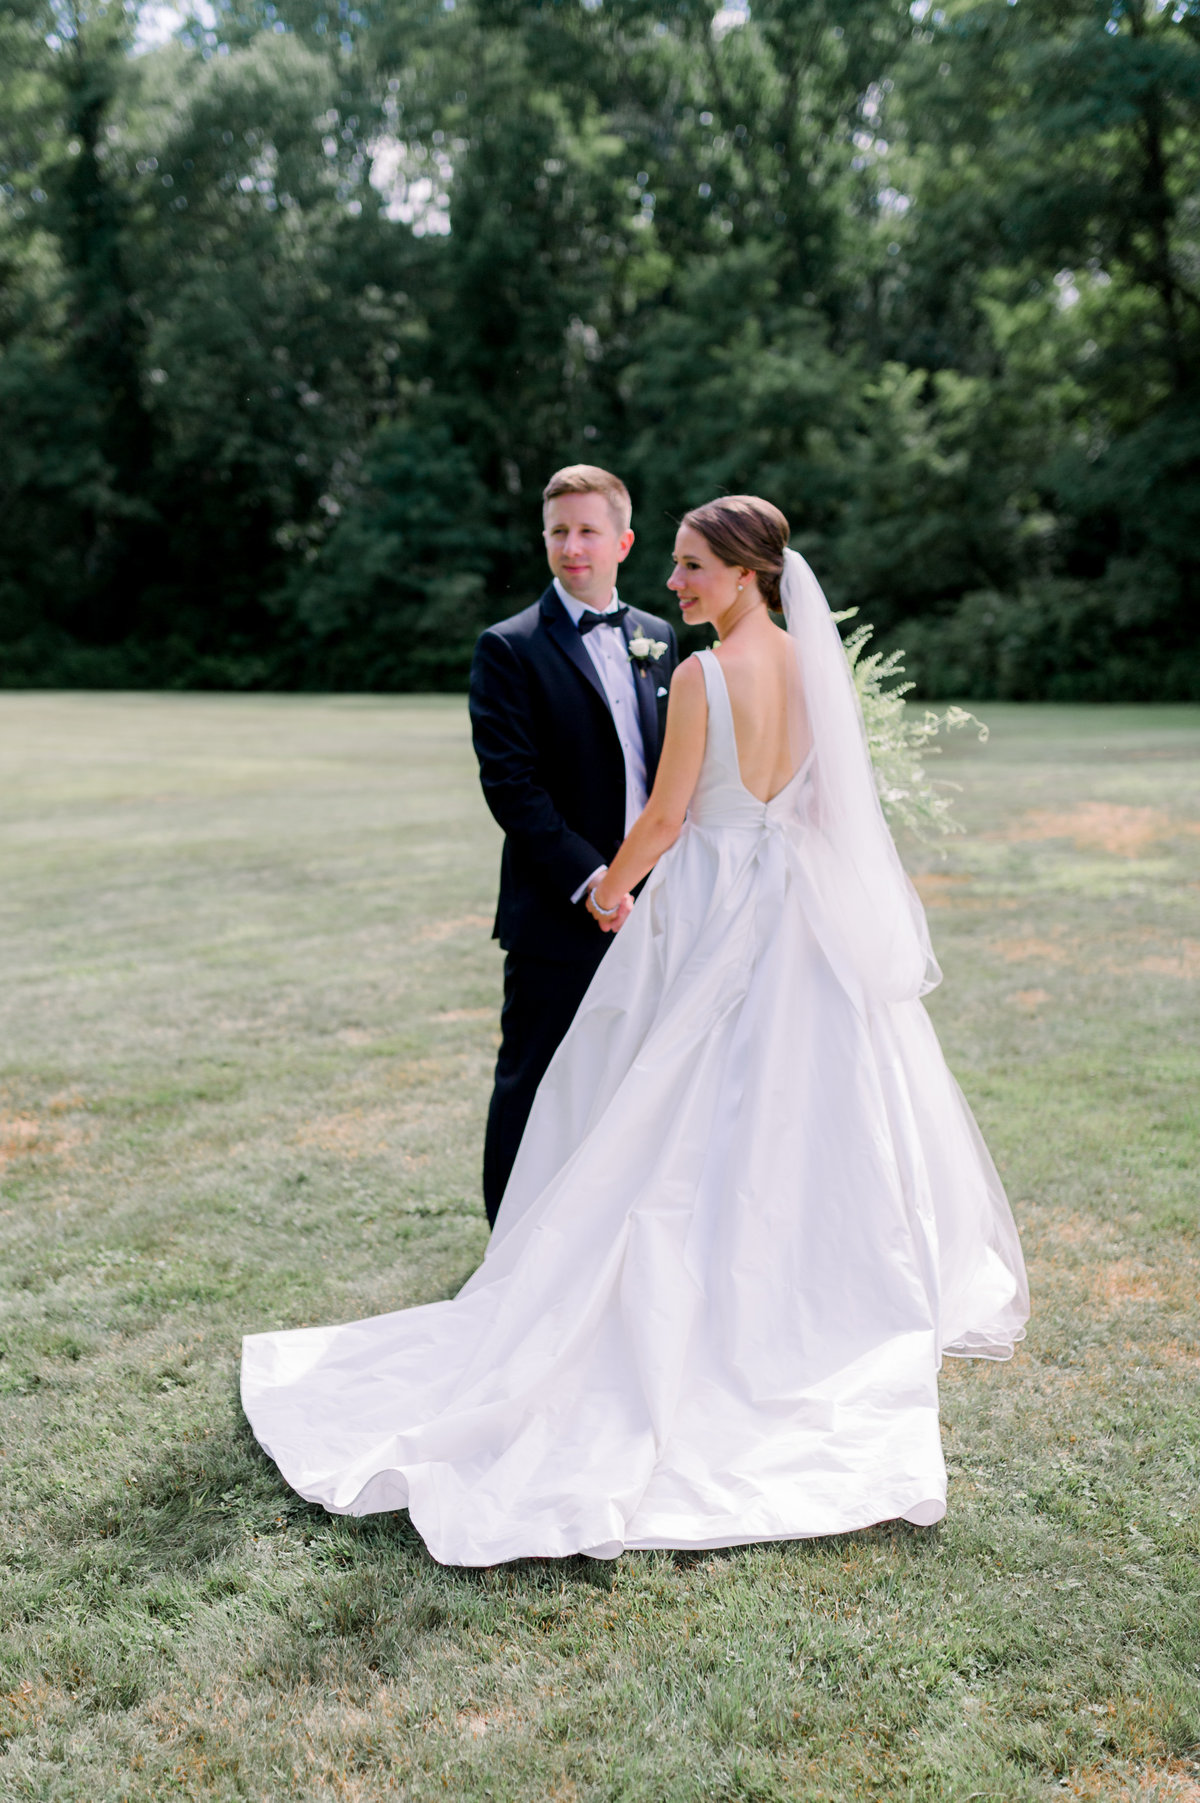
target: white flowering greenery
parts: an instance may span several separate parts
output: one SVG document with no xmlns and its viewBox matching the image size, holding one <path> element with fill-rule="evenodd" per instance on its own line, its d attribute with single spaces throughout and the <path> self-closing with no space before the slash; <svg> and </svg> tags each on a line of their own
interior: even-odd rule
<svg viewBox="0 0 1200 1803">
<path fill-rule="evenodd" d="M 632 662 L 645 666 L 657 661 L 668 649 L 667 642 L 654 640 L 639 631 L 638 635 L 629 640 L 627 647 L 629 657 Z"/>
<path fill-rule="evenodd" d="M 952 795 L 961 785 L 928 776 L 923 759 L 940 753 L 942 747 L 934 742 L 939 733 L 974 727 L 981 742 L 987 741 L 989 728 L 964 708 L 951 707 L 941 714 L 929 709 L 918 715 L 904 700 L 915 684 L 894 680 L 903 676 L 903 651 L 863 654 L 874 629 L 864 622 L 845 637 L 844 646 L 861 704 L 873 767 L 884 813 L 893 832 L 903 829 L 926 841 L 965 829 L 951 814 Z M 840 622 L 853 617 L 859 611 L 854 607 L 833 615 Z"/>
</svg>

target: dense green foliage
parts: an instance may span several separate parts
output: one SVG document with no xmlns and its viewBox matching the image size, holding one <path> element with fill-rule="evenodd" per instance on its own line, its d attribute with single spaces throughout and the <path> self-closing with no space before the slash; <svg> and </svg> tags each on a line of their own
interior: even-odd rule
<svg viewBox="0 0 1200 1803">
<path fill-rule="evenodd" d="M 133 0 L 6 0 L 0 11 L 0 682 L 414 688 L 460 685 L 478 626 L 528 600 L 539 584 L 538 491 L 553 466 L 586 457 L 627 475 L 641 537 L 626 591 L 653 604 L 679 511 L 721 489 L 757 489 L 781 503 L 837 602 L 859 604 L 886 646 L 903 643 L 922 693 L 1081 698 L 1200 696 L 1200 0 L 784 0 L 713 10 L 713 0 L 361 0 L 224 0 L 148 50 Z"/>
</svg>

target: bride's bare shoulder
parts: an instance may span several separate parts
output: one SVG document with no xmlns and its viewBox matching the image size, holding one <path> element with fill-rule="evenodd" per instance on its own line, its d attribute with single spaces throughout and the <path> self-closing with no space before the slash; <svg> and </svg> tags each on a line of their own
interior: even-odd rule
<svg viewBox="0 0 1200 1803">
<path fill-rule="evenodd" d="M 699 656 L 692 654 L 679 663 L 671 678 L 668 702 L 668 724 L 675 732 L 686 731 L 696 722 L 698 731 L 707 711 L 707 694 L 703 668 Z"/>
<path fill-rule="evenodd" d="M 678 692 L 682 695 L 702 692 L 705 686 L 703 670 L 698 653 L 692 653 L 678 664 L 672 676 L 670 686 L 672 695 Z"/>
</svg>

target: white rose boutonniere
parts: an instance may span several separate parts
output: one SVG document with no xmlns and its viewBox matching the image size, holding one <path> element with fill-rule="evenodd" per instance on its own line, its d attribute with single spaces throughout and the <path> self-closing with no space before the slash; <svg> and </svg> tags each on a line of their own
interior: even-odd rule
<svg viewBox="0 0 1200 1803">
<path fill-rule="evenodd" d="M 668 650 L 667 642 L 654 640 L 638 629 L 627 644 L 628 655 L 631 662 L 638 668 L 644 671 Z"/>
</svg>

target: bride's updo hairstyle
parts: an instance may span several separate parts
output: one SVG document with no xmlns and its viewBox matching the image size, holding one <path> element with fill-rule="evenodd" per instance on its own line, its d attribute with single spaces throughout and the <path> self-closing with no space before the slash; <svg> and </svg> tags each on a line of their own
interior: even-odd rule
<svg viewBox="0 0 1200 1803">
<path fill-rule="evenodd" d="M 727 565 L 755 570 L 760 591 L 770 609 L 782 612 L 780 586 L 790 529 L 785 515 L 770 502 L 752 495 L 735 495 L 718 498 L 688 512 L 680 523 L 701 534 L 717 558 Z"/>
</svg>

